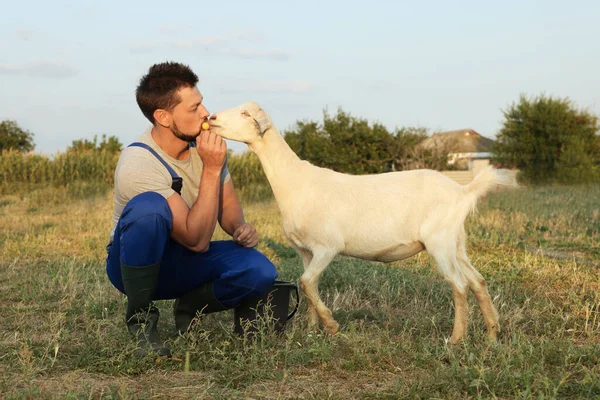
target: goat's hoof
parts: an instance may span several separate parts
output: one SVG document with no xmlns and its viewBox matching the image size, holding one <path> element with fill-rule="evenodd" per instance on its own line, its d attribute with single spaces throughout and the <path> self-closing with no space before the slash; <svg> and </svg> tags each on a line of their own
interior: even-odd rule
<svg viewBox="0 0 600 400">
<path fill-rule="evenodd" d="M 335 321 L 334 321 L 326 325 L 325 328 L 325 330 L 328 334 L 333 335 L 335 335 L 339 330 L 339 324 Z"/>
<path fill-rule="evenodd" d="M 461 343 L 464 339 L 464 337 L 456 338 L 451 337 L 448 341 L 448 344 L 451 345 L 457 345 Z"/>
</svg>

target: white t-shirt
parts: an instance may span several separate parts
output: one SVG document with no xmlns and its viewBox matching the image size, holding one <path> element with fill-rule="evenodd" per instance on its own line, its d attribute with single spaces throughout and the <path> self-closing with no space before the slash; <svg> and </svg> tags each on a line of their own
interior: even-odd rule
<svg viewBox="0 0 600 400">
<path fill-rule="evenodd" d="M 114 181 L 114 199 L 113 228 L 111 232 L 109 244 L 112 243 L 115 229 L 123 209 L 132 198 L 138 194 L 150 191 L 158 193 L 166 199 L 176 192 L 172 189 L 172 178 L 166 167 L 147 149 L 140 147 L 132 146 L 124 149 L 121 153 L 115 170 Z M 203 165 L 201 158 L 195 148 L 190 148 L 188 160 L 179 160 L 170 156 L 158 146 L 151 135 L 152 127 L 150 127 L 135 141 L 145 143 L 158 153 L 163 160 L 172 167 L 175 172 L 183 179 L 183 186 L 181 192 L 181 196 L 190 209 L 197 199 Z M 221 172 L 221 184 L 225 183 L 231 180 L 226 161 Z"/>
</svg>

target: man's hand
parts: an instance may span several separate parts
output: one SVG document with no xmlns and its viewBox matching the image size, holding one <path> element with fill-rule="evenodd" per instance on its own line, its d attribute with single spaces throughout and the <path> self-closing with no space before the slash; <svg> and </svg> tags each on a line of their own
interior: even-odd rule
<svg viewBox="0 0 600 400">
<path fill-rule="evenodd" d="M 253 226 L 248 223 L 244 223 L 237 228 L 234 232 L 233 236 L 233 240 L 238 244 L 245 247 L 249 248 L 254 247 L 258 244 L 258 235 L 256 230 Z"/>
<path fill-rule="evenodd" d="M 214 169 L 220 171 L 226 159 L 227 147 L 225 141 L 219 136 L 209 130 L 202 130 L 200 134 L 196 139 L 196 146 L 198 153 L 202 160 L 205 169 Z"/>
</svg>

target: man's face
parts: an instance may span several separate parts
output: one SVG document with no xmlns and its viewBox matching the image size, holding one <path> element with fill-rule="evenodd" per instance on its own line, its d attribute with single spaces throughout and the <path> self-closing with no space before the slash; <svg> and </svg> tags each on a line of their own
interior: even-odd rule
<svg viewBox="0 0 600 400">
<path fill-rule="evenodd" d="M 187 87 L 183 88 L 178 91 L 181 101 L 171 112 L 172 118 L 172 123 L 170 129 L 175 136 L 182 140 L 190 142 L 195 140 L 200 133 L 201 125 L 207 118 L 210 114 L 202 104 L 203 98 L 197 87 Z"/>
</svg>

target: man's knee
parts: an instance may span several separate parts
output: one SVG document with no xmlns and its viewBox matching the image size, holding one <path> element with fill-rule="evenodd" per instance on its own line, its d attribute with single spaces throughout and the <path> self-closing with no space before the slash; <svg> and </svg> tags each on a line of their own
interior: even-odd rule
<svg viewBox="0 0 600 400">
<path fill-rule="evenodd" d="M 243 268 L 232 270 L 225 273 L 215 283 L 215 294 L 222 304 L 228 307 L 233 307 L 245 299 L 261 296 L 271 288 L 278 276 L 277 268 L 262 254 L 256 250 L 252 249 L 245 249 L 246 256 L 236 261 L 244 264 Z"/>
<path fill-rule="evenodd" d="M 146 216 L 152 215 L 159 218 L 162 218 L 169 223 L 169 231 L 172 227 L 172 214 L 169 206 L 165 198 L 161 195 L 155 192 L 144 192 L 133 197 L 126 205 L 122 213 L 121 218 L 125 224 L 130 223 Z"/>
<path fill-rule="evenodd" d="M 270 289 L 279 275 L 275 265 L 269 261 L 266 257 L 261 254 L 261 255 L 256 262 L 251 264 L 251 268 L 248 269 L 247 280 L 254 283 L 255 294 L 259 295 Z"/>
</svg>

